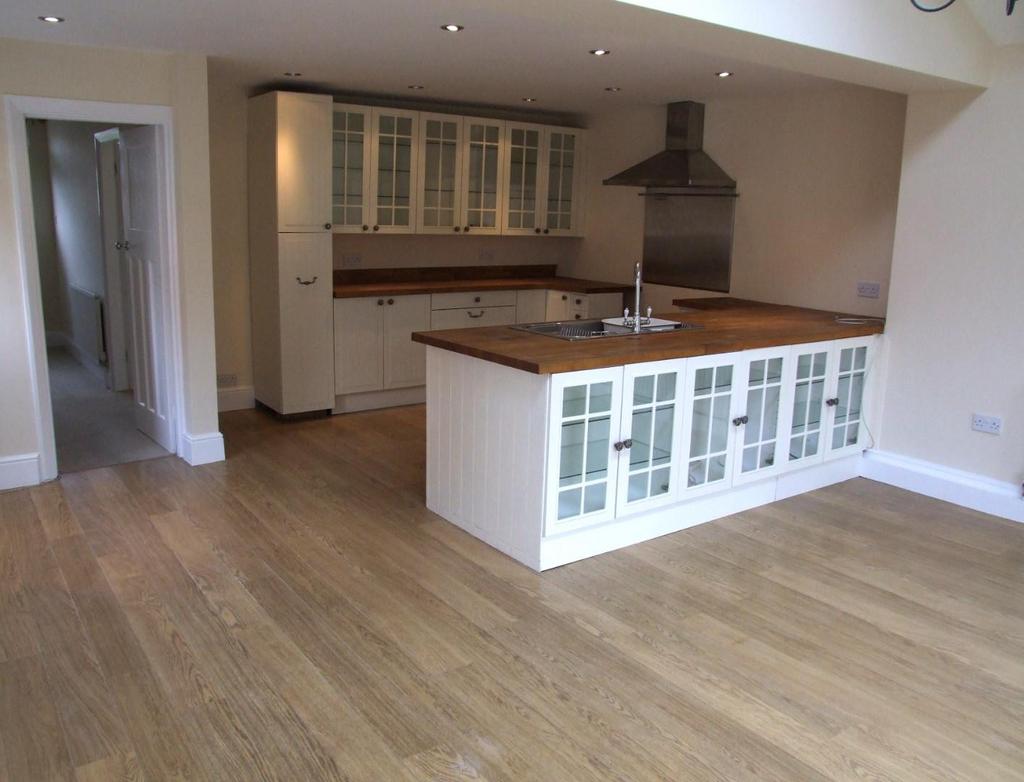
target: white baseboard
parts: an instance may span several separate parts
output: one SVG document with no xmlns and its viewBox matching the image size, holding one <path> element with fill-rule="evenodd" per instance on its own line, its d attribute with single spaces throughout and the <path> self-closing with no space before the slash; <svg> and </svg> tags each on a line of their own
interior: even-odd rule
<svg viewBox="0 0 1024 782">
<path fill-rule="evenodd" d="M 414 387 L 341 395 L 335 396 L 335 404 L 331 414 L 339 414 L 379 409 L 391 407 L 424 403 L 426 399 L 426 386 L 416 386 Z"/>
<path fill-rule="evenodd" d="M 218 389 L 218 408 L 219 412 L 226 412 L 245 409 L 250 409 L 255 407 L 254 387 L 250 385 L 248 386 L 239 386 L 227 387 Z"/>
<path fill-rule="evenodd" d="M 872 450 L 865 452 L 860 471 L 863 477 L 899 487 L 920 494 L 1018 522 L 1024 522 L 1024 500 L 1021 495 L 1021 487 L 1012 483 L 995 480 L 988 477 L 885 451 Z"/>
<path fill-rule="evenodd" d="M 223 435 L 219 432 L 211 432 L 203 434 L 195 435 L 187 433 L 182 434 L 179 450 L 179 456 L 190 465 L 196 466 L 225 460 L 225 452 Z"/>
<path fill-rule="evenodd" d="M 39 454 L 34 453 L 0 457 L 0 490 L 4 490 L 35 485 L 41 483 L 41 475 Z"/>
</svg>

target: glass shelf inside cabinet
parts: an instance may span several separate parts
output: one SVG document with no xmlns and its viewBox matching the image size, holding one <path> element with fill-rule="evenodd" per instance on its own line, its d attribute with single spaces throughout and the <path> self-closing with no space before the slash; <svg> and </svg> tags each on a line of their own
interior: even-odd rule
<svg viewBox="0 0 1024 782">
<path fill-rule="evenodd" d="M 609 463 L 612 389 L 611 381 L 567 387 L 563 390 L 558 492 L 558 516 L 560 520 L 602 510 L 606 507 Z"/>
</svg>

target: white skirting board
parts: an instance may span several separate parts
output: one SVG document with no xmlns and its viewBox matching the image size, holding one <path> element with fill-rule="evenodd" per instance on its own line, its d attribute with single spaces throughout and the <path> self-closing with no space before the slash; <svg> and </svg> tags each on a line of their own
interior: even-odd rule
<svg viewBox="0 0 1024 782">
<path fill-rule="evenodd" d="M 223 435 L 219 432 L 211 432 L 203 434 L 195 435 L 187 433 L 182 434 L 179 447 L 179 456 L 191 466 L 196 466 L 225 460 L 225 451 Z"/>
<path fill-rule="evenodd" d="M 415 387 L 403 388 L 339 395 L 335 399 L 335 406 L 332 410 L 332 414 L 339 414 L 372 410 L 405 405 L 422 404 L 426 399 L 426 386 L 416 386 Z"/>
<path fill-rule="evenodd" d="M 40 460 L 38 453 L 31 453 L 0 457 L 0 490 L 4 490 L 36 485 L 41 482 Z"/>
<path fill-rule="evenodd" d="M 861 463 L 860 474 L 864 477 L 958 505 L 1018 522 L 1024 522 L 1024 503 L 1021 486 L 914 458 L 879 450 L 866 451 Z"/>
<path fill-rule="evenodd" d="M 246 386 L 235 386 L 222 388 L 218 389 L 218 408 L 219 412 L 226 412 L 254 408 L 255 404 L 254 389 L 252 385 Z"/>
</svg>

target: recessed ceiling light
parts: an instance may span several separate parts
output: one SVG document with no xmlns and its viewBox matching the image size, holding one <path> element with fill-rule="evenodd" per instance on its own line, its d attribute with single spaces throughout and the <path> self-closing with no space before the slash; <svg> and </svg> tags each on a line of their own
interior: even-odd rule
<svg viewBox="0 0 1024 782">
<path fill-rule="evenodd" d="M 716 73 L 716 75 L 720 78 L 727 78 L 733 75 L 734 74 L 730 71 L 721 71 Z"/>
<path fill-rule="evenodd" d="M 610 92 L 617 92 L 621 91 L 621 87 L 610 86 L 609 87 L 605 87 L 604 90 Z"/>
<path fill-rule="evenodd" d="M 589 51 L 589 53 L 595 56 L 604 56 L 610 54 L 610 50 L 605 49 L 601 48 L 597 48 Z"/>
<path fill-rule="evenodd" d="M 532 103 L 537 101 L 537 98 L 533 97 L 523 97 L 522 99 L 523 101 L 528 103 Z"/>
<path fill-rule="evenodd" d="M 286 77 L 290 77 L 292 78 L 297 77 L 301 77 L 303 74 L 300 72 L 288 71 L 290 72 L 285 72 L 282 74 Z"/>
<path fill-rule="evenodd" d="M 51 15 L 43 16 L 36 17 L 41 21 L 54 24 L 61 23 L 65 21 L 64 17 L 55 16 Z"/>
<path fill-rule="evenodd" d="M 424 85 L 412 84 L 413 85 L 408 85 L 408 89 L 413 90 L 422 90 L 425 88 Z"/>
<path fill-rule="evenodd" d="M 450 23 L 448 24 L 442 25 L 441 29 L 452 33 L 456 33 L 462 31 L 465 27 L 462 25 Z"/>
</svg>

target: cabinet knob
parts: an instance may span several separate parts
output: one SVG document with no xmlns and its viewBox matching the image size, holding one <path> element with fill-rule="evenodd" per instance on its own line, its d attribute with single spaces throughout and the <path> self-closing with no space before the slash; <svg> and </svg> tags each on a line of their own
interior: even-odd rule
<svg viewBox="0 0 1024 782">
<path fill-rule="evenodd" d="M 580 305 L 582 304 L 582 299 L 578 298 L 575 300 L 575 304 Z"/>
<path fill-rule="evenodd" d="M 473 298 L 475 303 L 480 303 L 481 299 L 481 297 L 477 296 Z"/>
<path fill-rule="evenodd" d="M 566 295 L 562 295 L 561 299 L 564 301 L 568 300 L 568 296 Z"/>
<path fill-rule="evenodd" d="M 833 407 L 838 405 L 840 401 L 839 397 L 830 398 L 825 400 L 825 404 L 830 407 Z"/>
<path fill-rule="evenodd" d="M 465 234 L 470 232 L 470 226 L 466 225 L 463 230 Z"/>
<path fill-rule="evenodd" d="M 369 230 L 369 226 L 365 224 L 361 226 L 363 231 L 367 231 Z"/>
<path fill-rule="evenodd" d="M 459 226 L 454 226 L 453 229 L 453 231 L 457 233 L 461 230 Z"/>
<path fill-rule="evenodd" d="M 379 225 L 374 225 L 372 230 L 375 232 L 379 231 Z"/>
<path fill-rule="evenodd" d="M 575 319 L 577 320 L 582 319 L 582 315 L 578 313 L 575 314 Z"/>
<path fill-rule="evenodd" d="M 750 418 L 746 415 L 742 415 L 744 416 L 738 417 L 733 419 L 732 423 L 738 427 L 747 424 Z"/>
<path fill-rule="evenodd" d="M 330 230 L 332 227 L 332 223 L 328 222 L 324 224 L 325 231 L 326 230 Z"/>
<path fill-rule="evenodd" d="M 388 306 L 389 305 L 393 305 L 394 304 L 394 300 L 393 298 L 389 298 L 387 301 Z"/>
<path fill-rule="evenodd" d="M 630 438 L 623 441 L 615 443 L 614 446 L 615 450 L 620 452 L 624 449 L 630 449 L 633 443 L 632 439 Z"/>
<path fill-rule="evenodd" d="M 549 230 L 548 228 L 544 228 L 543 230 L 543 234 L 549 234 Z"/>
<path fill-rule="evenodd" d="M 384 300 L 382 299 L 378 299 L 377 304 L 379 306 L 383 306 L 384 302 Z"/>
<path fill-rule="evenodd" d="M 541 228 L 538 227 L 534 229 L 536 234 L 540 234 L 541 232 Z"/>
</svg>

